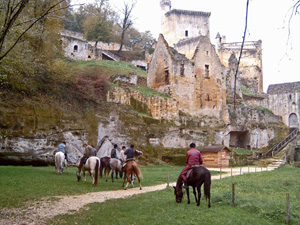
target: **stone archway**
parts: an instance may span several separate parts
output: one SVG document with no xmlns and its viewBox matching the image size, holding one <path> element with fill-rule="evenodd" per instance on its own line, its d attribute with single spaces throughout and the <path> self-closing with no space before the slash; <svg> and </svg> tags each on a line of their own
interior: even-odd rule
<svg viewBox="0 0 300 225">
<path fill-rule="evenodd" d="M 294 113 L 292 113 L 291 115 L 290 113 L 289 120 L 289 127 L 292 128 L 299 128 L 298 116 Z"/>
</svg>

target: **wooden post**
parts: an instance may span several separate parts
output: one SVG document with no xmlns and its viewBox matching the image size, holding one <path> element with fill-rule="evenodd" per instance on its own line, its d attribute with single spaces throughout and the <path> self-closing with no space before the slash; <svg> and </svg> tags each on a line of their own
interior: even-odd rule
<svg viewBox="0 0 300 225">
<path fill-rule="evenodd" d="M 169 187 L 169 170 L 168 172 L 167 183 L 167 187 Z"/>
<path fill-rule="evenodd" d="M 231 177 L 232 175 L 232 166 L 231 168 Z"/>
<path fill-rule="evenodd" d="M 240 167 L 240 174 L 241 176 L 242 168 L 242 167 Z"/>
<path fill-rule="evenodd" d="M 222 166 L 220 166 L 220 179 L 222 178 L 222 174 L 221 176 L 222 172 Z"/>
<path fill-rule="evenodd" d="M 255 167 L 255 173 L 256 171 L 256 165 Z"/>
<path fill-rule="evenodd" d="M 261 170 L 262 172 L 262 168 L 261 166 Z"/>
<path fill-rule="evenodd" d="M 248 174 L 250 170 L 249 169 L 250 169 L 248 164 L 248 172 Z"/>
<path fill-rule="evenodd" d="M 290 223 L 290 215 L 289 200 L 289 193 L 286 194 L 287 204 L 287 212 L 286 223 L 289 225 Z"/>
<path fill-rule="evenodd" d="M 235 196 L 234 183 L 232 183 L 232 202 L 233 208 L 235 205 Z"/>
</svg>

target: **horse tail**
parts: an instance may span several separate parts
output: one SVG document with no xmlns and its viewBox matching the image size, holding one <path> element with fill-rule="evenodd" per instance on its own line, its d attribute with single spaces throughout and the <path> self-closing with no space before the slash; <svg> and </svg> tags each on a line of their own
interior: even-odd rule
<svg viewBox="0 0 300 225">
<path fill-rule="evenodd" d="M 100 160 L 97 159 L 96 161 L 95 170 L 95 185 L 97 185 L 98 181 L 98 177 L 99 163 Z"/>
<path fill-rule="evenodd" d="M 134 170 L 136 174 L 139 178 L 143 178 L 143 176 L 141 172 L 141 171 L 137 165 L 138 164 L 133 165 L 134 169 Z"/>
<path fill-rule="evenodd" d="M 209 171 L 207 171 L 206 174 L 204 181 L 204 194 L 207 202 L 207 198 L 209 201 L 210 204 L 210 193 L 211 179 L 211 175 Z"/>
<path fill-rule="evenodd" d="M 103 166 L 103 160 L 101 157 L 100 162 L 100 178 L 102 178 Z"/>
</svg>

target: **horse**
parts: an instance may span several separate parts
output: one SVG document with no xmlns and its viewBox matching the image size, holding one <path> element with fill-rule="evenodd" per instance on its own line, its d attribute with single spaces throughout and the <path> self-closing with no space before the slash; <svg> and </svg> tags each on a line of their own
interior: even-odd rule
<svg viewBox="0 0 300 225">
<path fill-rule="evenodd" d="M 211 175 L 210 171 L 203 166 L 197 166 L 199 167 L 194 167 L 191 172 L 187 179 L 187 184 L 193 187 L 193 191 L 197 205 L 198 206 L 200 205 L 201 191 L 201 187 L 204 182 L 204 194 L 207 202 L 208 199 L 208 205 L 209 209 L 211 207 L 210 198 Z M 174 193 L 176 197 L 176 202 L 179 203 L 181 202 L 183 197 L 183 193 L 182 188 L 183 179 L 180 174 L 179 176 L 176 185 L 176 187 L 174 187 Z M 188 204 L 190 204 L 189 192 L 189 188 L 187 187 L 186 189 L 188 201 Z M 196 189 L 197 187 L 198 197 L 196 195 Z"/>
<path fill-rule="evenodd" d="M 122 165 L 120 160 L 116 158 L 104 157 L 103 156 L 100 160 L 100 176 L 102 179 L 102 174 L 103 170 L 104 168 L 104 170 L 106 181 L 108 181 L 108 176 L 110 172 L 111 171 L 112 171 L 111 175 L 112 179 L 112 182 L 114 182 L 114 177 L 113 179 L 114 173 L 115 171 L 116 173 L 116 178 L 118 178 L 118 172 L 119 172 L 121 179 L 123 174 L 122 169 Z"/>
<path fill-rule="evenodd" d="M 57 171 L 58 172 L 56 173 L 61 175 L 63 171 L 64 167 L 64 164 L 67 170 L 67 173 L 69 173 L 66 160 L 65 158 L 65 154 L 63 152 L 59 151 L 60 152 L 56 152 L 55 157 L 55 167 Z"/>
<path fill-rule="evenodd" d="M 123 175 L 122 168 L 121 160 L 116 158 L 111 158 L 109 161 L 109 165 L 112 172 L 111 171 L 112 182 L 114 182 L 114 177 L 113 179 L 114 173 L 115 171 L 116 173 L 116 178 L 118 178 L 118 171 L 121 179 Z M 107 178 L 109 173 L 109 172 L 107 169 L 108 173 L 106 173 L 106 180 L 107 182 Z"/>
<path fill-rule="evenodd" d="M 89 157 L 86 162 L 82 167 L 78 167 L 77 176 L 78 181 L 82 180 L 81 179 L 81 169 L 83 172 L 84 178 L 84 182 L 86 182 L 86 180 L 85 171 L 89 171 L 91 176 L 93 179 L 92 185 L 94 185 L 96 186 L 98 182 L 98 173 L 100 166 L 100 159 L 98 157 L 92 156 L 93 157 Z"/>
<path fill-rule="evenodd" d="M 142 174 L 137 164 L 134 160 L 129 160 L 131 161 L 127 161 L 123 169 L 125 172 L 123 183 L 122 187 L 124 187 L 125 181 L 127 177 L 127 183 L 124 189 L 125 191 L 127 188 L 130 181 L 133 188 L 134 187 L 133 182 L 134 181 L 130 178 L 133 176 L 134 173 L 138 179 L 140 188 L 140 190 L 142 190 L 141 181 L 140 182 L 140 177 L 142 177 Z"/>
<path fill-rule="evenodd" d="M 104 173 L 106 174 L 107 172 L 107 175 L 110 171 L 110 168 L 109 163 L 110 157 L 106 156 L 104 158 L 103 156 L 100 160 L 100 176 L 102 179 L 102 173 L 104 168 Z M 106 180 L 107 182 L 107 179 Z"/>
</svg>

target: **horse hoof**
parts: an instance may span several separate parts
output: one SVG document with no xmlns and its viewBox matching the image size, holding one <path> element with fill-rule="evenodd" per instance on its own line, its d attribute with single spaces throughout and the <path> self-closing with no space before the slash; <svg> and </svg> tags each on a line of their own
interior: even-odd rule
<svg viewBox="0 0 300 225">
<path fill-rule="evenodd" d="M 128 190 L 127 189 L 125 186 L 124 190 Z"/>
<path fill-rule="evenodd" d="M 140 190 L 142 190 L 142 187 L 140 187 Z"/>
</svg>

